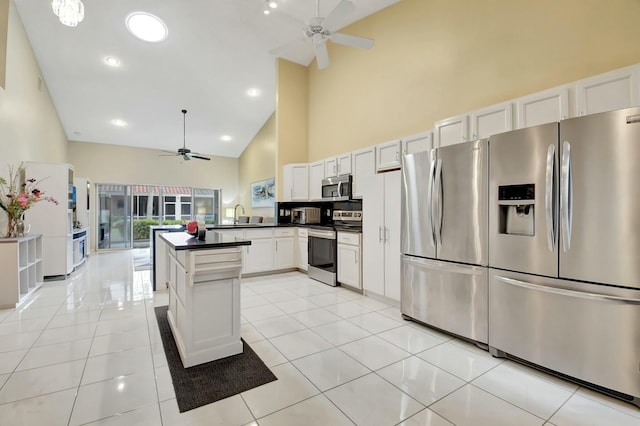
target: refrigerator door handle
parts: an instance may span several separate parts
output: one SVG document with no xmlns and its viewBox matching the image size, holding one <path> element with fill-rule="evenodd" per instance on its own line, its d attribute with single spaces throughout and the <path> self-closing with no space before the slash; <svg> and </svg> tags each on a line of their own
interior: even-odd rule
<svg viewBox="0 0 640 426">
<path fill-rule="evenodd" d="M 495 276 L 496 280 L 503 282 L 507 284 L 523 288 L 571 297 L 576 297 L 584 299 L 603 301 L 611 301 L 625 304 L 640 305 L 640 299 L 629 298 L 578 291 L 546 286 L 544 285 L 538 285 L 514 279 L 501 276 Z"/>
<path fill-rule="evenodd" d="M 556 231 L 554 213 L 554 184 L 555 162 L 555 145 L 551 144 L 548 148 L 547 154 L 546 169 L 545 205 L 547 233 L 547 243 L 549 251 L 553 252 L 555 248 L 555 233 Z"/>
<path fill-rule="evenodd" d="M 561 192 L 560 207 L 562 223 L 561 225 L 563 244 L 563 251 L 566 252 L 570 250 L 571 240 L 572 212 L 573 193 L 572 188 L 571 157 L 571 147 L 568 141 L 564 141 L 563 143 L 561 173 Z"/>
<path fill-rule="evenodd" d="M 429 206 L 428 211 L 429 220 L 431 228 L 431 235 L 430 242 L 432 247 L 435 247 L 435 233 L 434 200 L 434 180 L 436 164 L 436 160 L 432 160 L 430 166 L 429 181 L 429 191 L 428 202 Z"/>
<path fill-rule="evenodd" d="M 443 212 L 443 201 L 442 178 L 442 160 L 438 158 L 436 165 L 435 178 L 434 189 L 437 195 L 436 214 L 437 212 L 436 220 L 437 225 L 434 225 L 436 239 L 438 246 L 442 246 L 442 234 Z"/>
</svg>

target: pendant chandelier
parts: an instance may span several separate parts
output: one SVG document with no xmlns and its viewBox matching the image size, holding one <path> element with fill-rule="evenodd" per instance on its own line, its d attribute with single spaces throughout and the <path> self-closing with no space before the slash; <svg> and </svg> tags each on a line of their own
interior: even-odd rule
<svg viewBox="0 0 640 426">
<path fill-rule="evenodd" d="M 53 0 L 51 5 L 54 13 L 58 16 L 61 23 L 68 26 L 73 27 L 77 26 L 84 18 L 84 6 L 81 0 Z"/>
</svg>

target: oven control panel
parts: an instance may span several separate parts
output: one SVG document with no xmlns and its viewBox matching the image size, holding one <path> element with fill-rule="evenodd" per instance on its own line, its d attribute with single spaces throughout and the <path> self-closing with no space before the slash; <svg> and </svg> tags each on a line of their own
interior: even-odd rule
<svg viewBox="0 0 640 426">
<path fill-rule="evenodd" d="M 334 221 L 360 222 L 362 221 L 362 211 L 340 210 L 334 210 L 332 216 Z"/>
</svg>

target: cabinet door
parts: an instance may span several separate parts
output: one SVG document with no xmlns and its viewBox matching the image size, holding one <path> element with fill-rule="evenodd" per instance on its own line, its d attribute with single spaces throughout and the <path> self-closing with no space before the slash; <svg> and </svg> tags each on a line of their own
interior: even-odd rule
<svg viewBox="0 0 640 426">
<path fill-rule="evenodd" d="M 371 176 L 375 174 L 375 148 L 367 148 L 365 149 L 359 150 L 352 153 L 352 175 L 353 183 L 352 194 L 353 198 L 362 198 L 364 182 Z"/>
<path fill-rule="evenodd" d="M 367 178 L 363 183 L 363 220 L 362 224 L 363 228 L 362 241 L 363 253 L 362 251 L 363 271 L 362 280 L 364 290 L 372 292 L 384 296 L 384 246 L 383 241 L 384 215 L 384 195 L 383 191 L 385 174 L 375 174 Z"/>
<path fill-rule="evenodd" d="M 324 178 L 333 177 L 338 175 L 338 167 L 337 158 L 333 157 L 328 159 L 324 160 Z"/>
<path fill-rule="evenodd" d="M 435 122 L 434 129 L 435 143 L 435 147 L 442 147 L 467 141 L 469 136 L 468 125 L 468 115 L 465 114 L 441 120 Z"/>
<path fill-rule="evenodd" d="M 638 65 L 628 67 L 599 75 L 576 82 L 577 112 L 578 116 L 616 110 L 640 105 L 640 93 L 638 79 L 638 75 L 640 72 Z"/>
<path fill-rule="evenodd" d="M 308 269 L 308 237 L 297 237 L 297 267 L 302 270 L 307 271 Z"/>
<path fill-rule="evenodd" d="M 396 171 L 384 174 L 384 234 L 383 238 L 384 244 L 384 281 L 385 285 L 384 294 L 388 298 L 399 301 L 400 295 L 401 257 L 400 249 L 401 217 L 399 205 L 401 206 L 401 171 Z"/>
<path fill-rule="evenodd" d="M 351 153 L 346 153 L 348 154 L 343 154 L 337 157 L 337 167 L 338 175 L 351 174 L 352 172 L 352 157 Z"/>
<path fill-rule="evenodd" d="M 358 288 L 360 288 L 360 250 L 358 246 L 338 244 L 337 249 L 337 258 L 338 266 L 337 277 L 339 282 L 348 285 Z"/>
<path fill-rule="evenodd" d="M 474 111 L 471 115 L 471 140 L 473 140 L 490 137 L 492 135 L 509 131 L 513 129 L 513 105 L 510 101 Z"/>
<path fill-rule="evenodd" d="M 309 200 L 320 200 L 322 197 L 322 181 L 325 177 L 325 165 L 324 161 L 318 161 L 309 165 Z"/>
<path fill-rule="evenodd" d="M 569 118 L 568 93 L 568 88 L 564 86 L 563 87 L 551 89 L 520 98 L 516 101 L 517 109 L 518 128 L 524 128 L 557 121 Z"/>
<path fill-rule="evenodd" d="M 248 273 L 270 271 L 274 269 L 273 239 L 270 238 L 266 239 L 257 239 L 251 240 L 251 245 L 247 247 L 245 263 L 245 272 Z"/>
<path fill-rule="evenodd" d="M 403 155 L 412 154 L 418 152 L 427 151 L 433 148 L 433 133 L 430 129 L 429 131 L 414 135 L 406 137 L 402 139 L 402 151 Z"/>
<path fill-rule="evenodd" d="M 295 164 L 292 168 L 292 175 L 291 198 L 292 201 L 307 201 L 309 198 L 309 184 L 308 186 L 309 178 L 309 170 L 307 164 Z"/>
<path fill-rule="evenodd" d="M 376 146 L 376 170 L 379 171 L 390 170 L 398 168 L 401 166 L 400 154 L 401 150 L 401 140 L 395 140 Z"/>
<path fill-rule="evenodd" d="M 283 269 L 295 268 L 295 258 L 294 241 L 294 237 L 279 237 L 274 239 L 275 248 L 274 255 L 274 270 Z"/>
</svg>

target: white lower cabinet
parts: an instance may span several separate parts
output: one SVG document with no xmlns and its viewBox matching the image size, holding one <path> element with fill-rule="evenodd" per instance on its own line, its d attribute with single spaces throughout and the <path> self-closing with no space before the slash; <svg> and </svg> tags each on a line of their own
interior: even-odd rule
<svg viewBox="0 0 640 426">
<path fill-rule="evenodd" d="M 360 289 L 362 288 L 361 275 L 362 266 L 361 255 L 361 235 L 357 233 L 343 232 L 339 231 L 337 237 L 337 278 L 339 283 Z"/>
<path fill-rule="evenodd" d="M 362 241 L 363 251 L 362 255 L 363 263 L 363 288 L 365 293 L 374 293 L 396 301 L 400 301 L 400 247 L 401 217 L 400 213 L 401 197 L 401 171 L 394 171 L 375 175 L 370 178 L 364 188 L 363 203 L 363 228 Z"/>
<path fill-rule="evenodd" d="M 276 228 L 274 231 L 274 270 L 296 268 L 295 257 L 294 239 L 295 237 L 295 228 L 288 228 L 280 229 Z"/>
<path fill-rule="evenodd" d="M 304 271 L 308 271 L 308 230 L 305 228 L 297 228 L 297 238 L 296 249 L 297 257 L 296 255 L 297 268 Z"/>
<path fill-rule="evenodd" d="M 246 246 L 245 259 L 243 273 L 254 273 L 274 270 L 274 252 L 273 229 L 258 229 L 256 230 L 245 230 L 245 239 L 251 240 L 251 246 Z"/>
</svg>

